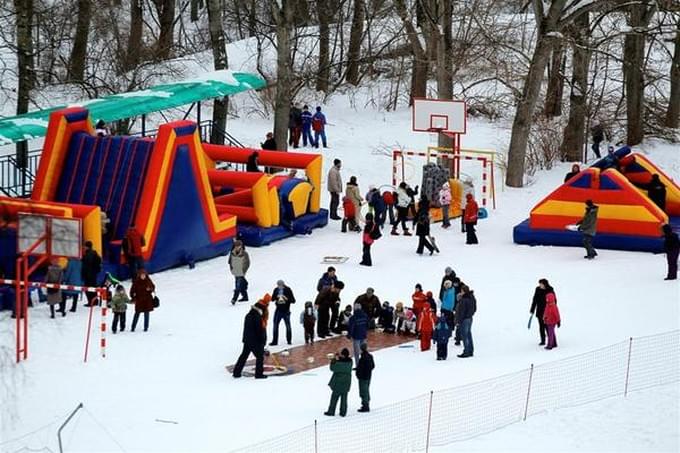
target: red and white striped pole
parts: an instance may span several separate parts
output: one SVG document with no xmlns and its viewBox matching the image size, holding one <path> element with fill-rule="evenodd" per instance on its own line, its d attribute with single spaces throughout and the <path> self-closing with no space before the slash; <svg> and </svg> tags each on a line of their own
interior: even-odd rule
<svg viewBox="0 0 680 453">
<path fill-rule="evenodd" d="M 106 290 L 100 290 L 101 312 L 101 337 L 100 342 L 101 356 L 106 357 L 106 324 L 107 309 L 108 309 L 107 305 Z"/>
<path fill-rule="evenodd" d="M 487 162 L 486 158 L 479 158 L 477 159 L 482 161 L 483 170 L 482 175 L 482 203 L 483 207 L 486 207 L 487 201 Z"/>
</svg>

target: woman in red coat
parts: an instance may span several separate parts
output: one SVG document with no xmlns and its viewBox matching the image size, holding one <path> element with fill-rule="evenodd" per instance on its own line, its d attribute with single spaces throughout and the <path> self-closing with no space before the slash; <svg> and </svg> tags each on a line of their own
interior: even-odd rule
<svg viewBox="0 0 680 453">
<path fill-rule="evenodd" d="M 131 302 L 135 304 L 135 312 L 132 324 L 131 331 L 134 332 L 139 318 L 140 313 L 144 313 L 144 331 L 147 331 L 149 326 L 149 313 L 154 310 L 154 298 L 153 294 L 155 290 L 155 286 L 144 269 L 139 269 L 136 277 L 133 281 L 130 291 Z"/>
<path fill-rule="evenodd" d="M 476 235 L 475 228 L 478 218 L 478 212 L 479 210 L 478 205 L 471 193 L 466 194 L 466 203 L 464 212 L 464 216 L 465 230 L 467 235 L 466 240 L 466 244 L 478 244 L 478 240 Z"/>
<path fill-rule="evenodd" d="M 555 293 L 551 292 L 546 295 L 546 304 L 543 318 L 548 337 L 547 345 L 544 349 L 548 350 L 557 347 L 555 331 L 555 326 L 560 327 L 561 323 L 560 315 L 556 303 Z"/>
<path fill-rule="evenodd" d="M 421 345 L 421 351 L 426 351 L 430 349 L 432 341 L 432 334 L 437 321 L 437 317 L 429 307 L 429 306 L 421 311 L 418 322 L 418 328 L 420 333 Z"/>
</svg>

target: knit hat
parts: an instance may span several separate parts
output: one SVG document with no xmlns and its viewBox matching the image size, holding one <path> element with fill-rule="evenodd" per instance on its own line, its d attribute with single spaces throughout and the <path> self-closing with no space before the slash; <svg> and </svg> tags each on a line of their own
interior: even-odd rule
<svg viewBox="0 0 680 453">
<path fill-rule="evenodd" d="M 448 266 L 445 269 L 445 274 L 447 275 L 453 273 L 454 273 L 455 276 L 455 274 L 452 268 Z"/>
<path fill-rule="evenodd" d="M 282 280 L 278 280 L 276 284 L 277 284 L 278 287 L 284 287 L 285 285 L 284 281 Z"/>
</svg>

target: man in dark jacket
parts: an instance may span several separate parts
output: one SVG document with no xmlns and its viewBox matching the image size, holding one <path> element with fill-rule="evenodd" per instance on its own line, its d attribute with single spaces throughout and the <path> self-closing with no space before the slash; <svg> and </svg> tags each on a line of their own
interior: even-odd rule
<svg viewBox="0 0 680 453">
<path fill-rule="evenodd" d="M 318 310 L 317 333 L 320 338 L 331 336 L 330 329 L 335 327 L 335 323 L 337 323 L 338 313 L 338 307 L 340 300 L 339 293 L 344 287 L 344 283 L 339 281 L 330 287 L 326 287 L 319 292 L 314 303 Z M 331 310 L 333 314 L 331 318 Z"/>
<path fill-rule="evenodd" d="M 662 228 L 664 235 L 664 249 L 666 253 L 668 268 L 667 277 L 663 280 L 677 280 L 678 264 L 678 258 L 680 251 L 680 239 L 677 233 L 673 232 L 671 225 L 665 224 Z"/>
<path fill-rule="evenodd" d="M 252 352 L 256 359 L 255 372 L 255 378 L 260 380 L 268 377 L 263 374 L 264 354 L 264 350 L 266 342 L 266 331 L 263 322 L 263 313 L 267 308 L 259 303 L 253 305 L 244 320 L 243 337 L 242 336 L 243 345 L 243 349 L 233 370 L 233 378 L 240 378 L 243 368 L 250 353 Z"/>
<path fill-rule="evenodd" d="M 361 345 L 361 355 L 355 370 L 356 370 L 356 374 L 359 384 L 359 391 L 362 405 L 358 412 L 369 412 L 369 408 L 370 396 L 369 392 L 370 382 L 372 375 L 372 371 L 375 367 L 373 356 L 368 351 L 368 346 L 366 342 Z"/>
<path fill-rule="evenodd" d="M 360 304 L 364 312 L 369 318 L 369 328 L 375 328 L 375 323 L 373 320 L 378 317 L 379 317 L 381 309 L 381 304 L 379 299 L 374 293 L 374 289 L 370 287 L 366 289 L 366 292 L 360 295 L 355 299 L 354 304 Z"/>
<path fill-rule="evenodd" d="M 309 110 L 308 106 L 304 104 L 301 114 L 301 129 L 303 144 L 305 147 L 309 144 L 310 146 L 314 146 L 314 139 L 311 132 L 312 118 L 312 114 Z"/>
<path fill-rule="evenodd" d="M 598 121 L 591 129 L 591 134 L 593 143 L 591 148 L 598 159 L 601 157 L 600 151 L 599 147 L 601 142 L 604 141 L 604 128 Z"/>
<path fill-rule="evenodd" d="M 439 296 L 438 300 L 443 300 L 445 290 L 444 285 L 446 281 L 450 281 L 453 284 L 456 277 L 456 273 L 455 272 L 451 267 L 447 266 L 445 269 L 445 273 L 442 279 L 440 287 Z"/>
<path fill-rule="evenodd" d="M 534 293 L 530 313 L 536 315 L 539 325 L 540 342 L 539 345 L 545 345 L 546 328 L 543 319 L 546 303 L 546 294 L 553 291 L 546 279 L 540 279 Z"/>
<path fill-rule="evenodd" d="M 333 266 L 329 266 L 326 272 L 322 275 L 317 284 L 317 288 L 316 288 L 318 292 L 325 288 L 329 288 L 339 281 L 336 275 L 336 270 Z"/>
<path fill-rule="evenodd" d="M 276 151 L 278 148 L 272 132 L 268 132 L 266 135 L 266 140 L 262 143 L 261 144 L 261 148 L 264 150 L 269 150 Z"/>
<path fill-rule="evenodd" d="M 661 181 L 658 174 L 653 174 L 650 182 L 647 187 L 648 197 L 663 211 L 665 210 L 666 198 L 666 187 Z"/>
<path fill-rule="evenodd" d="M 361 347 L 361 345 L 366 343 L 368 328 L 368 315 L 362 310 L 361 305 L 357 303 L 354 307 L 354 311 L 349 320 L 347 337 L 351 339 L 353 344 L 353 353 L 355 361 L 355 364 L 358 364 Z"/>
<path fill-rule="evenodd" d="M 81 275 L 84 286 L 90 287 L 94 287 L 98 286 L 98 282 L 97 277 L 102 268 L 101 267 L 102 262 L 101 258 L 93 248 L 93 245 L 91 241 L 86 241 L 85 246 L 85 250 L 82 259 Z M 87 303 L 85 306 L 90 307 L 94 302 L 96 296 L 96 292 L 86 292 Z"/>
<path fill-rule="evenodd" d="M 291 104 L 289 116 L 289 145 L 295 148 L 299 148 L 299 142 L 301 133 L 302 123 L 301 111 L 298 103 Z"/>
<path fill-rule="evenodd" d="M 428 240 L 430 233 L 430 225 L 429 214 L 426 212 L 420 212 L 417 218 L 416 225 L 416 235 L 418 236 L 419 240 L 417 248 L 417 254 L 422 255 L 424 250 L 422 249 L 427 248 L 432 256 L 435 250 L 433 246 Z"/>
<path fill-rule="evenodd" d="M 246 171 L 249 172 L 260 172 L 260 170 L 258 166 L 258 160 L 259 154 L 257 151 L 253 151 L 255 152 L 251 153 L 247 160 L 246 167 Z"/>
<path fill-rule="evenodd" d="M 292 335 L 290 320 L 290 305 L 296 302 L 292 291 L 290 287 L 286 286 L 283 280 L 278 280 L 277 285 L 272 292 L 272 300 L 276 307 L 274 315 L 273 334 L 273 339 L 269 346 L 275 346 L 278 344 L 279 328 L 280 321 L 283 319 L 286 327 L 286 336 L 287 344 L 291 345 Z"/>
<path fill-rule="evenodd" d="M 594 259 L 597 253 L 592 244 L 594 238 L 596 234 L 597 224 L 598 206 L 595 205 L 592 200 L 587 200 L 584 217 L 579 221 L 577 223 L 578 229 L 583 235 L 583 244 L 587 253 L 583 258 L 590 259 Z"/>
<path fill-rule="evenodd" d="M 473 291 L 470 290 L 468 286 L 463 284 L 461 288 L 462 295 L 460 301 L 457 302 L 455 316 L 455 321 L 459 326 L 464 347 L 463 353 L 458 355 L 457 357 L 462 358 L 472 357 L 474 352 L 473 341 L 471 331 L 472 320 L 473 316 L 476 311 L 476 300 Z"/>
</svg>

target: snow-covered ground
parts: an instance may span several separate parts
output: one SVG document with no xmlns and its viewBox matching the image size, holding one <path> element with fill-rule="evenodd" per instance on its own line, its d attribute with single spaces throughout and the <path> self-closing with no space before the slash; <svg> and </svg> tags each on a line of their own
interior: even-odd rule
<svg viewBox="0 0 680 453">
<path fill-rule="evenodd" d="M 530 208 L 560 183 L 569 166 L 562 163 L 550 172 L 538 172 L 531 187 L 504 190 L 497 172 L 498 208 L 479 224 L 480 246 L 464 246 L 464 237 L 456 227 L 445 231 L 433 226 L 442 254 L 431 257 L 415 255 L 416 238 L 384 236 L 373 247 L 374 268 L 359 267 L 361 248 L 359 235 L 340 233 L 337 221 L 309 236 L 290 238 L 266 247 L 249 249 L 252 265 L 248 276 L 252 301 L 273 288 L 277 279 L 284 279 L 299 299 L 291 319 L 296 320 L 305 300 L 313 300 L 316 281 L 326 266 L 319 262 L 325 255 L 347 255 L 351 260 L 337 267 L 339 276 L 346 284 L 341 303 L 349 303 L 370 285 L 382 301 L 409 301 L 415 282 L 436 292 L 445 266 L 452 266 L 478 297 L 478 310 L 473 327 L 475 358 L 437 362 L 433 354 L 394 348 L 375 353 L 377 365 L 372 383 L 372 405 L 378 407 L 438 389 L 474 382 L 591 350 L 637 336 L 680 329 L 678 282 L 664 282 L 665 259 L 658 255 L 603 250 L 595 261 L 583 261 L 583 251 L 575 248 L 515 246 L 512 242 L 512 226 L 527 217 Z M 17 451 L 23 447 L 56 449 L 56 427 L 80 401 L 87 408 L 65 432 L 69 451 L 226 451 L 307 426 L 327 407 L 329 372 L 324 367 L 313 372 L 262 381 L 232 379 L 223 367 L 236 361 L 241 348 L 242 321 L 250 305 L 228 303 L 233 282 L 223 257 L 200 263 L 192 270 L 181 268 L 153 275 L 163 305 L 152 314 L 150 331 L 109 335 L 106 360 L 97 356 L 94 342 L 90 362 L 81 363 L 87 319 L 85 310 L 52 321 L 43 305 L 31 310 L 30 360 L 2 372 L 0 451 Z M 550 424 L 537 419 L 464 443 L 465 449 L 504 450 L 513 438 L 517 449 L 547 447 L 558 450 L 597 450 L 618 445 L 594 439 L 596 430 L 590 428 L 582 438 L 574 438 L 580 427 L 567 421 L 597 406 L 614 423 L 635 418 L 634 428 L 647 433 L 628 437 L 624 445 L 632 450 L 677 447 L 678 424 L 649 415 L 664 389 L 632 395 L 628 401 L 613 400 L 550 415 Z M 343 159 L 343 181 L 356 174 L 362 193 L 371 185 L 390 184 L 392 157 L 375 150 L 397 146 L 422 151 L 429 143 L 430 135 L 411 133 L 409 109 L 388 113 L 350 105 L 347 97 L 336 97 L 324 108 L 332 125 L 328 131 L 330 149 L 323 150 L 326 171 L 335 157 Z M 556 289 L 563 321 L 558 349 L 548 352 L 537 346 L 538 332 L 525 329 L 536 280 L 547 277 Z M 506 128 L 470 119 L 463 147 L 499 148 L 508 138 Z M 270 121 L 246 116 L 230 122 L 230 132 L 254 145 L 271 127 Z M 643 148 L 659 166 L 676 178 L 680 173 L 677 147 L 653 142 Z M 1 344 L 11 348 L 14 340 L 8 312 L 0 314 Z M 665 403 L 678 420 L 678 386 L 669 389 Z M 355 386 L 350 393 L 350 415 L 357 417 L 358 391 Z M 50 424 L 45 428 L 11 445 L 1 443 Z M 294 345 L 303 343 L 300 326 L 294 323 Z M 479 170 L 471 164 L 462 170 L 478 178 Z M 532 445 L 534 429 L 547 432 Z M 412 172 L 423 162 L 413 161 Z"/>
</svg>

